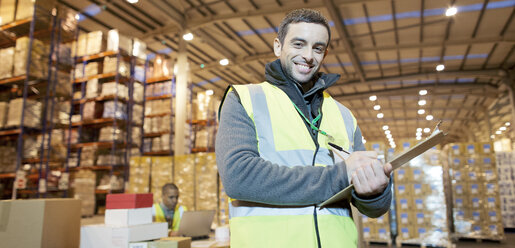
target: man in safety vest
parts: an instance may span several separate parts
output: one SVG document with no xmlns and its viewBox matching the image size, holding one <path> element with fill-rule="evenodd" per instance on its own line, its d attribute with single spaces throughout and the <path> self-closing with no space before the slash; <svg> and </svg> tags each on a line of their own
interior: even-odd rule
<svg viewBox="0 0 515 248">
<path fill-rule="evenodd" d="M 290 12 L 282 21 L 273 48 L 278 59 L 266 65 L 265 72 L 266 81 L 259 84 L 230 86 L 220 106 L 220 119 L 216 142 L 217 165 L 226 193 L 231 199 L 229 205 L 231 241 L 231 248 L 283 247 L 357 247 L 357 231 L 351 215 L 350 207 L 351 203 L 362 213 L 370 217 L 378 217 L 387 212 L 391 203 L 391 185 L 389 179 L 392 169 L 391 165 L 378 162 L 376 153 L 364 151 L 361 132 L 356 120 L 349 110 L 330 96 L 326 89 L 338 81 L 339 75 L 318 72 L 327 53 L 330 39 L 330 27 L 325 17 L 315 10 L 301 9 Z M 355 186 L 350 202 L 344 201 L 322 209 L 316 206 L 348 186 L 351 181 Z M 337 160 L 329 144 L 335 144 L 352 153 L 345 161 Z"/>
<path fill-rule="evenodd" d="M 159 222 L 167 222 L 169 230 L 169 236 L 178 236 L 177 231 L 179 230 L 179 226 L 182 215 L 186 208 L 178 205 L 179 191 L 178 187 L 172 183 L 166 183 L 162 188 L 162 203 L 155 203 L 153 206 L 153 215 L 154 221 Z"/>
</svg>

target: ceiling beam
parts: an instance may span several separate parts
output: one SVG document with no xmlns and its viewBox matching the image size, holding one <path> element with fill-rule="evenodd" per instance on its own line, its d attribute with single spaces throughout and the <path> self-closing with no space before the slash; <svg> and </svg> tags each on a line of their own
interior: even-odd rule
<svg viewBox="0 0 515 248">
<path fill-rule="evenodd" d="M 419 111 L 417 110 L 422 109 L 426 110 L 426 115 L 428 110 L 429 111 L 460 111 L 464 110 L 467 111 L 472 110 L 476 112 L 484 113 L 485 111 L 482 109 L 476 107 L 478 106 L 472 106 L 450 107 L 433 107 L 425 105 L 426 106 L 412 107 L 406 107 L 406 106 L 395 108 L 394 107 L 390 108 L 381 107 L 380 111 L 398 111 L 402 109 L 402 110 L 411 111 Z M 360 111 L 365 111 L 371 109 L 371 107 L 369 106 L 363 106 L 359 107 L 355 105 L 351 107 L 349 106 L 353 112 Z M 427 94 L 424 98 L 424 100 L 428 98 Z"/>
<path fill-rule="evenodd" d="M 351 61 L 352 65 L 358 76 L 361 82 L 365 82 L 366 78 L 362 67 L 358 57 L 354 50 L 352 42 L 349 37 L 349 35 L 343 22 L 343 19 L 340 12 L 338 7 L 333 0 L 324 0 L 324 4 L 328 12 L 329 12 L 330 16 L 334 23 L 335 28 Z"/>
<path fill-rule="evenodd" d="M 424 89 L 431 89 L 432 95 L 448 95 L 459 94 L 459 92 L 465 93 L 464 91 L 471 90 L 480 90 L 476 93 L 480 96 L 495 98 L 498 96 L 497 87 L 493 85 L 485 83 L 454 83 L 452 84 L 426 84 L 408 87 L 397 88 L 393 88 L 381 90 L 362 92 L 358 93 L 346 94 L 334 95 L 333 98 L 343 101 L 348 100 L 353 100 L 358 99 L 367 98 L 371 95 L 382 96 L 392 96 L 413 95 L 417 95 L 419 90 Z M 476 92 L 465 92 L 468 94 L 473 94 Z M 450 90 L 455 92 L 447 92 Z"/>
</svg>

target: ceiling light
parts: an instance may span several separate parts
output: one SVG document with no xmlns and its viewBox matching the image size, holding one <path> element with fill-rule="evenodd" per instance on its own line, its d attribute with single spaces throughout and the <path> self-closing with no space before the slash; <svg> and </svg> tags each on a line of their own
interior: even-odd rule
<svg viewBox="0 0 515 248">
<path fill-rule="evenodd" d="M 424 128 L 423 132 L 424 130 L 424 133 L 429 133 L 431 131 L 430 128 Z"/>
<path fill-rule="evenodd" d="M 213 90 L 207 90 L 206 93 L 206 95 L 213 95 L 214 94 Z"/>
<path fill-rule="evenodd" d="M 391 138 L 392 136 L 392 134 L 387 134 L 386 136 L 387 138 Z"/>
<path fill-rule="evenodd" d="M 447 17 L 454 16 L 458 11 L 456 7 L 451 7 L 447 9 L 445 13 L 445 14 Z"/>
<path fill-rule="evenodd" d="M 422 106 L 426 104 L 426 100 L 419 100 L 418 103 L 419 106 Z"/>
<path fill-rule="evenodd" d="M 385 130 L 385 134 L 390 134 L 392 132 L 389 130 Z"/>
<path fill-rule="evenodd" d="M 391 138 L 387 138 L 389 142 L 393 142 L 394 141 L 393 137 L 389 137 Z"/>
<path fill-rule="evenodd" d="M 377 96 L 375 95 L 373 95 L 369 97 L 369 100 L 372 101 L 376 101 L 377 100 Z"/>
<path fill-rule="evenodd" d="M 374 105 L 373 109 L 376 110 L 380 110 L 381 108 L 381 106 L 379 105 Z"/>
<path fill-rule="evenodd" d="M 503 132 L 499 130 L 495 132 L 497 133 L 495 134 L 499 134 L 498 135 L 502 133 Z"/>
<path fill-rule="evenodd" d="M 187 41 L 191 41 L 194 37 L 192 33 L 188 33 L 183 35 L 183 39 Z"/>
<path fill-rule="evenodd" d="M 505 125 L 506 126 L 510 126 L 512 124 L 510 122 L 506 122 Z"/>
<path fill-rule="evenodd" d="M 381 128 L 384 130 L 388 130 L 389 129 L 388 125 L 385 125 Z"/>
<path fill-rule="evenodd" d="M 445 68 L 446 67 L 442 64 L 440 64 L 436 66 L 436 70 L 439 71 L 443 71 Z"/>
<path fill-rule="evenodd" d="M 381 118 L 380 119 L 384 117 L 384 114 L 382 113 L 378 113 L 377 116 L 377 118 Z"/>
<path fill-rule="evenodd" d="M 422 128 L 417 128 L 416 131 L 418 132 L 422 132 Z"/>
<path fill-rule="evenodd" d="M 505 126 L 503 126 L 499 128 L 499 130 L 504 131 L 507 129 Z"/>
<path fill-rule="evenodd" d="M 138 2 L 140 0 L 128 0 L 126 1 L 132 4 L 134 4 Z"/>
<path fill-rule="evenodd" d="M 421 115 L 425 113 L 425 110 L 424 109 L 420 109 L 416 112 L 420 115 Z"/>
<path fill-rule="evenodd" d="M 225 66 L 229 64 L 229 60 L 227 59 L 223 59 L 218 62 L 223 66 Z"/>
<path fill-rule="evenodd" d="M 426 120 L 430 121 L 433 120 L 433 116 L 431 115 L 427 115 L 426 118 Z"/>
<path fill-rule="evenodd" d="M 493 139 L 495 138 L 495 135 L 491 135 L 490 138 Z"/>
<path fill-rule="evenodd" d="M 427 90 L 420 90 L 419 93 L 419 95 L 423 96 L 427 94 Z"/>
<path fill-rule="evenodd" d="M 80 14 L 76 14 L 75 17 L 76 20 L 80 20 Z"/>
<path fill-rule="evenodd" d="M 396 147 L 395 143 L 394 145 L 391 146 L 394 150 Z"/>
<path fill-rule="evenodd" d="M 421 140 L 421 136 L 417 136 L 416 139 L 417 140 Z"/>
</svg>

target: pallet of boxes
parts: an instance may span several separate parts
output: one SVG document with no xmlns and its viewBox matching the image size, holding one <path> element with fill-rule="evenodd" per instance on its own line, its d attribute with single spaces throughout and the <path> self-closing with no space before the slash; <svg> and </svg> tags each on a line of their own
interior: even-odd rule
<svg viewBox="0 0 515 248">
<path fill-rule="evenodd" d="M 131 243 L 138 243 L 160 239 L 168 236 L 168 228 L 167 223 L 152 223 L 152 216 L 153 194 L 109 194 L 106 198 L 106 203 L 105 224 L 98 225 L 86 225 L 81 227 L 81 247 L 85 248 L 110 247 L 118 247 L 122 248 L 133 247 L 149 247 L 147 246 L 130 246 Z"/>
<path fill-rule="evenodd" d="M 496 152 L 496 159 L 497 169 L 499 177 L 499 187 L 501 203 L 502 216 L 503 224 L 505 228 L 515 228 L 515 162 L 515 152 Z"/>
<path fill-rule="evenodd" d="M 499 187 L 494 151 L 491 143 L 457 143 L 448 145 L 448 161 L 450 165 L 450 176 L 452 184 L 452 197 L 455 238 L 469 238 L 479 240 L 492 240 L 499 241 L 504 239 L 504 233 L 501 216 L 501 207 L 499 193 Z"/>
<path fill-rule="evenodd" d="M 397 234 L 396 243 L 398 246 L 407 245 L 448 247 L 452 247 L 448 225 L 446 198 L 444 193 L 443 168 L 440 158 L 440 151 L 434 147 L 412 160 L 394 172 L 396 210 L 397 228 Z M 403 143 L 401 150 L 406 150 L 416 143 L 407 141 Z"/>
</svg>

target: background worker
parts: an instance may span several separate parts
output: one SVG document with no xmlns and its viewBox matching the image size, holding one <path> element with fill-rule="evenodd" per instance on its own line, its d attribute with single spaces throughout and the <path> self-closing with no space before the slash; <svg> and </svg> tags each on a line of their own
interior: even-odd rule
<svg viewBox="0 0 515 248">
<path fill-rule="evenodd" d="M 179 191 L 178 187 L 172 183 L 166 183 L 162 188 L 162 202 L 153 204 L 153 218 L 155 222 L 168 222 L 169 236 L 177 236 L 180 222 L 183 212 L 186 211 L 186 207 L 178 205 Z"/>
</svg>

